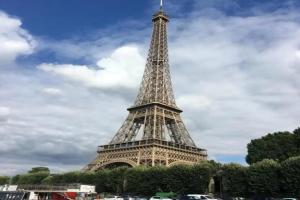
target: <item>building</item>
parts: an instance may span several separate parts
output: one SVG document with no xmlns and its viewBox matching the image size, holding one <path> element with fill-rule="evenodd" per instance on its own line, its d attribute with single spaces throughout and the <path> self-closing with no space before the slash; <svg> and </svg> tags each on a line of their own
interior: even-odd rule
<svg viewBox="0 0 300 200">
<path fill-rule="evenodd" d="M 96 196 L 95 187 L 96 186 L 90 185 L 70 184 L 68 185 L 61 185 L 57 186 L 53 185 L 7 185 L 0 187 L 0 200 L 74 200 L 78 200 L 95 199 Z"/>
<path fill-rule="evenodd" d="M 86 171 L 95 171 L 105 168 L 111 168 L 124 165 L 133 167 L 141 165 L 148 166 L 153 166 L 160 165 L 169 166 L 179 164 L 193 164 L 207 159 L 207 154 L 205 149 L 198 148 L 190 136 L 180 116 L 182 110 L 176 106 L 171 81 L 169 66 L 167 35 L 167 25 L 169 18 L 163 9 L 161 4 L 160 10 L 154 14 L 152 19 L 153 25 L 152 37 L 146 65 L 141 85 L 137 97 L 133 106 L 128 108 L 129 114 L 123 124 L 109 144 L 105 145 L 99 146 L 97 153 L 97 157 L 88 165 L 83 169 Z"/>
</svg>

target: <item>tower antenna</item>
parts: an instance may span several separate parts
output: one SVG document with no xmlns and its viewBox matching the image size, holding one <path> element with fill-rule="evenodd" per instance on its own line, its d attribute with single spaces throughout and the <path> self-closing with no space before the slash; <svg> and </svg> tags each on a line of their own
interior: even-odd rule
<svg viewBox="0 0 300 200">
<path fill-rule="evenodd" d="M 160 0 L 160 10 L 162 10 L 163 6 L 163 0 Z"/>
</svg>

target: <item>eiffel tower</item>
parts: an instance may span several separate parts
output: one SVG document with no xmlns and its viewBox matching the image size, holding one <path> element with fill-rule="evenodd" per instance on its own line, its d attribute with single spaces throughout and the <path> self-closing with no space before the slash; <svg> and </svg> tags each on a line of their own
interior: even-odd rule
<svg viewBox="0 0 300 200">
<path fill-rule="evenodd" d="M 99 146 L 96 159 L 92 161 L 89 165 L 85 167 L 84 171 L 95 171 L 105 168 L 111 168 L 124 165 L 133 167 L 141 165 L 148 166 L 164 165 L 169 166 L 177 164 L 193 164 L 206 159 L 207 155 L 206 150 L 197 148 L 194 142 L 190 136 L 180 116 L 181 110 L 176 105 L 172 87 L 169 66 L 167 39 L 167 25 L 169 18 L 163 10 L 161 2 L 160 10 L 154 14 L 152 19 L 153 25 L 152 37 L 146 65 L 138 95 L 133 106 L 127 109 L 130 112 L 123 124 L 109 144 L 105 145 Z"/>
</svg>

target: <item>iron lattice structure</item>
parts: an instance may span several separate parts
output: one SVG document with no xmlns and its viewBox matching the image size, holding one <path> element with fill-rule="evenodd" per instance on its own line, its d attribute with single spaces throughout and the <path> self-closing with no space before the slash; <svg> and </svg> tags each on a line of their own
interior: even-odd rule
<svg viewBox="0 0 300 200">
<path fill-rule="evenodd" d="M 190 136 L 180 116 L 181 111 L 176 105 L 172 87 L 169 66 L 167 34 L 167 24 L 169 20 L 165 12 L 162 9 L 154 15 L 152 19 L 153 23 L 153 29 L 151 42 L 146 65 L 141 85 L 133 107 L 128 108 L 129 114 L 121 127 L 108 145 L 99 146 L 97 158 L 88 165 L 84 170 L 93 171 L 106 167 L 123 163 L 131 166 L 146 165 L 150 166 L 159 165 L 170 165 L 180 163 L 192 164 L 207 159 L 206 150 L 197 148 L 194 142 Z"/>
</svg>

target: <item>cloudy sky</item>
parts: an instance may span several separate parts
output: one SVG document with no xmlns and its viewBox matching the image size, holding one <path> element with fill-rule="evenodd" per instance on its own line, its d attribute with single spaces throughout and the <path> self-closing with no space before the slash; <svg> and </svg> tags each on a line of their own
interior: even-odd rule
<svg viewBox="0 0 300 200">
<path fill-rule="evenodd" d="M 13 0 L 0 0 L 0 175 L 10 175 L 24 172 L 34 166 L 49 166 L 53 172 L 59 172 L 80 169 L 95 157 L 97 146 L 109 142 L 120 126 L 127 115 L 126 108 L 133 104 L 143 72 L 151 34 L 151 16 L 158 8 L 159 0 L 92 0 L 88 1 L 78 0 L 29 0 L 25 1 Z M 246 147 L 250 140 L 275 131 L 291 131 L 300 126 L 300 2 L 296 0 L 173 0 L 166 0 L 165 9 L 171 17 L 169 28 L 169 52 L 173 85 L 178 106 L 184 110 L 182 117 L 192 137 L 198 146 L 207 149 L 210 158 L 222 162 L 234 162 L 245 163 Z"/>
</svg>

